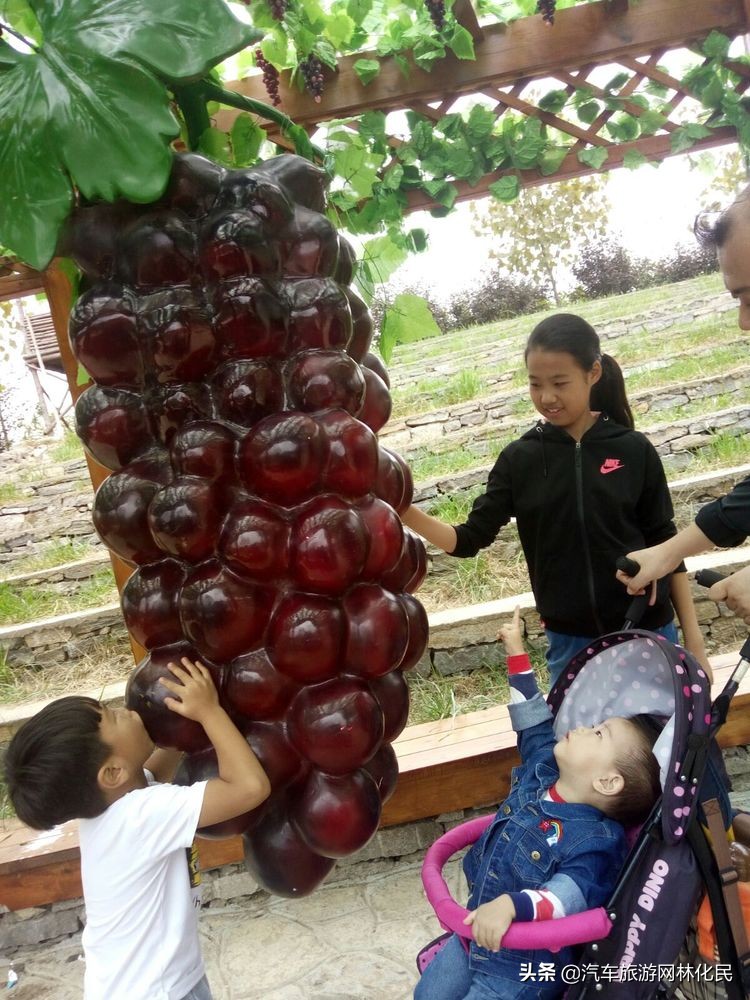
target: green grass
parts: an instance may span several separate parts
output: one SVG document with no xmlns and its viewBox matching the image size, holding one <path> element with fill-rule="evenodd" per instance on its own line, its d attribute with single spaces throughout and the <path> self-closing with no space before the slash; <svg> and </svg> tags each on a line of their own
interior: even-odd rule
<svg viewBox="0 0 750 1000">
<path fill-rule="evenodd" d="M 725 431 L 715 435 L 711 443 L 705 446 L 696 452 L 690 465 L 681 471 L 681 477 L 688 477 L 694 474 L 747 463 L 750 458 L 750 446 L 747 440 L 746 431 L 735 434 Z"/>
<path fill-rule="evenodd" d="M 62 440 L 58 442 L 50 449 L 49 456 L 54 462 L 63 463 L 76 458 L 81 458 L 84 454 L 83 447 L 79 438 L 73 431 L 66 431 Z"/>
<path fill-rule="evenodd" d="M 500 439 L 492 437 L 482 438 L 456 445 L 442 451 L 426 448 L 422 448 L 412 454 L 410 464 L 415 483 L 476 467 L 486 463 L 493 464 L 498 453 L 513 439 L 513 435 Z"/>
<path fill-rule="evenodd" d="M 14 483 L 7 482 L 5 483 L 0 483 L 0 505 L 11 505 L 27 497 L 28 495 L 21 485 Z"/>
<path fill-rule="evenodd" d="M 404 416 L 414 415 L 447 405 L 452 405 L 473 399 L 480 395 L 485 387 L 485 382 L 477 373 L 469 369 L 465 369 L 448 378 L 435 377 L 418 381 L 415 385 L 402 389 L 395 388 L 391 394 L 393 406 L 391 419 L 398 419 Z"/>
<path fill-rule="evenodd" d="M 3 571 L 4 576 L 18 575 L 55 567 L 84 559 L 101 551 L 87 542 L 72 538 L 53 539 L 41 547 L 34 555 L 16 560 Z"/>
<path fill-rule="evenodd" d="M 504 654 L 499 646 L 487 649 L 487 664 L 465 674 L 456 674 L 448 676 L 432 675 L 426 678 L 408 675 L 410 691 L 410 709 L 408 721 L 410 725 L 439 720 L 508 703 L 509 691 Z M 543 652 L 538 646 L 526 643 L 541 690 L 548 691 L 549 679 Z"/>
<path fill-rule="evenodd" d="M 39 619 L 79 611 L 113 602 L 117 599 L 117 592 L 111 569 L 106 565 L 89 579 L 85 581 L 71 594 L 62 594 L 52 588 L 43 585 L 20 587 L 0 582 L 0 626 L 25 623 Z"/>
</svg>

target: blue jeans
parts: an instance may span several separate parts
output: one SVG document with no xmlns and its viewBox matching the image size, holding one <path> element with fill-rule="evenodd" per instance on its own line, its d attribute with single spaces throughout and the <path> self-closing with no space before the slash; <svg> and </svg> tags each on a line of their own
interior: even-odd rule
<svg viewBox="0 0 750 1000">
<path fill-rule="evenodd" d="M 554 685 L 565 667 L 577 652 L 594 641 L 596 637 L 575 636 L 559 633 L 546 629 L 548 648 L 545 654 L 550 677 L 550 688 Z M 677 629 L 673 621 L 653 631 L 674 643 L 678 642 Z"/>
<path fill-rule="evenodd" d="M 414 1000 L 499 1000 L 549 1000 L 561 996 L 564 986 L 549 984 L 545 987 L 534 981 L 513 983 L 505 979 L 472 971 L 469 963 L 470 959 L 459 938 L 455 934 L 426 968 L 415 989 Z"/>
<path fill-rule="evenodd" d="M 206 975 L 205 974 L 186 995 L 181 1000 L 212 1000 L 212 996 Z"/>
</svg>

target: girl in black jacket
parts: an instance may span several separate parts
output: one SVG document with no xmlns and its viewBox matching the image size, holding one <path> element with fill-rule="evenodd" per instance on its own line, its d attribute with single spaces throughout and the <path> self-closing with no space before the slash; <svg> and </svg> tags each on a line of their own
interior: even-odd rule
<svg viewBox="0 0 750 1000">
<path fill-rule="evenodd" d="M 466 522 L 454 528 L 412 506 L 402 518 L 405 524 L 451 555 L 468 558 L 492 543 L 502 527 L 515 516 L 538 610 L 546 628 L 550 677 L 553 684 L 570 658 L 596 636 L 622 628 L 630 598 L 614 577 L 615 560 L 624 553 L 660 542 L 676 534 L 672 505 L 662 464 L 653 446 L 643 434 L 635 431 L 621 370 L 613 358 L 601 354 L 598 334 L 584 319 L 570 314 L 558 314 L 539 322 L 527 341 L 525 356 L 531 400 L 543 419 L 532 429 L 504 449 L 490 472 L 485 493 L 476 499 Z M 705 652 L 684 567 L 673 575 L 672 596 L 683 630 L 685 645 L 705 664 Z M 641 625 L 677 641 L 673 603 L 668 598 L 648 609 Z"/>
</svg>

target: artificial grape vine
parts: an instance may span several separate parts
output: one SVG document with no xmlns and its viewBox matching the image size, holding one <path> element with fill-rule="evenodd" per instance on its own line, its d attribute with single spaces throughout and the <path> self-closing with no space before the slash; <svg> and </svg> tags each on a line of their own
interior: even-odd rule
<svg viewBox="0 0 750 1000">
<path fill-rule="evenodd" d="M 556 0 L 537 0 L 537 12 L 541 14 L 545 24 L 552 26 L 554 24 L 554 20 L 556 7 Z"/>
<path fill-rule="evenodd" d="M 263 77 L 263 83 L 270 99 L 273 105 L 277 106 L 282 102 L 279 93 L 279 71 L 264 57 L 260 48 L 257 48 L 254 53 L 256 64 L 262 71 Z"/>
<path fill-rule="evenodd" d="M 299 63 L 299 69 L 302 75 L 307 91 L 313 96 L 316 103 L 320 102 L 323 89 L 324 78 L 323 73 L 323 64 L 314 53 L 310 53 L 306 58 Z"/>
</svg>

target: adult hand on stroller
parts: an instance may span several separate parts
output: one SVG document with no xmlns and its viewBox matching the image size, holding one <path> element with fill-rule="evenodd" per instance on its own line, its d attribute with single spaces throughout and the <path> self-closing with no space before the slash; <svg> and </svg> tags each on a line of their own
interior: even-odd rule
<svg viewBox="0 0 750 1000">
<path fill-rule="evenodd" d="M 464 924 L 472 926 L 474 939 L 478 945 L 491 951 L 499 952 L 503 938 L 516 914 L 514 905 L 509 895 L 504 894 L 489 902 L 482 904 L 475 910 L 471 911 L 464 920 Z"/>
<path fill-rule="evenodd" d="M 724 601 L 731 610 L 748 624 L 750 624 L 750 565 L 715 583 L 708 591 L 709 598 L 716 601 Z"/>
<path fill-rule="evenodd" d="M 520 605 L 516 605 L 512 621 L 500 627 L 497 634 L 497 639 L 503 642 L 507 656 L 521 655 L 525 652 L 520 624 Z"/>
<path fill-rule="evenodd" d="M 628 552 L 626 557 L 641 566 L 639 572 L 634 576 L 630 576 L 620 569 L 616 573 L 617 579 L 625 585 L 629 594 L 634 596 L 645 593 L 647 588 L 651 583 L 651 590 L 649 604 L 654 605 L 656 598 L 656 584 L 659 579 L 666 576 L 678 566 L 681 560 L 681 555 L 675 558 L 669 546 L 669 542 L 665 542 L 646 549 Z"/>
</svg>

